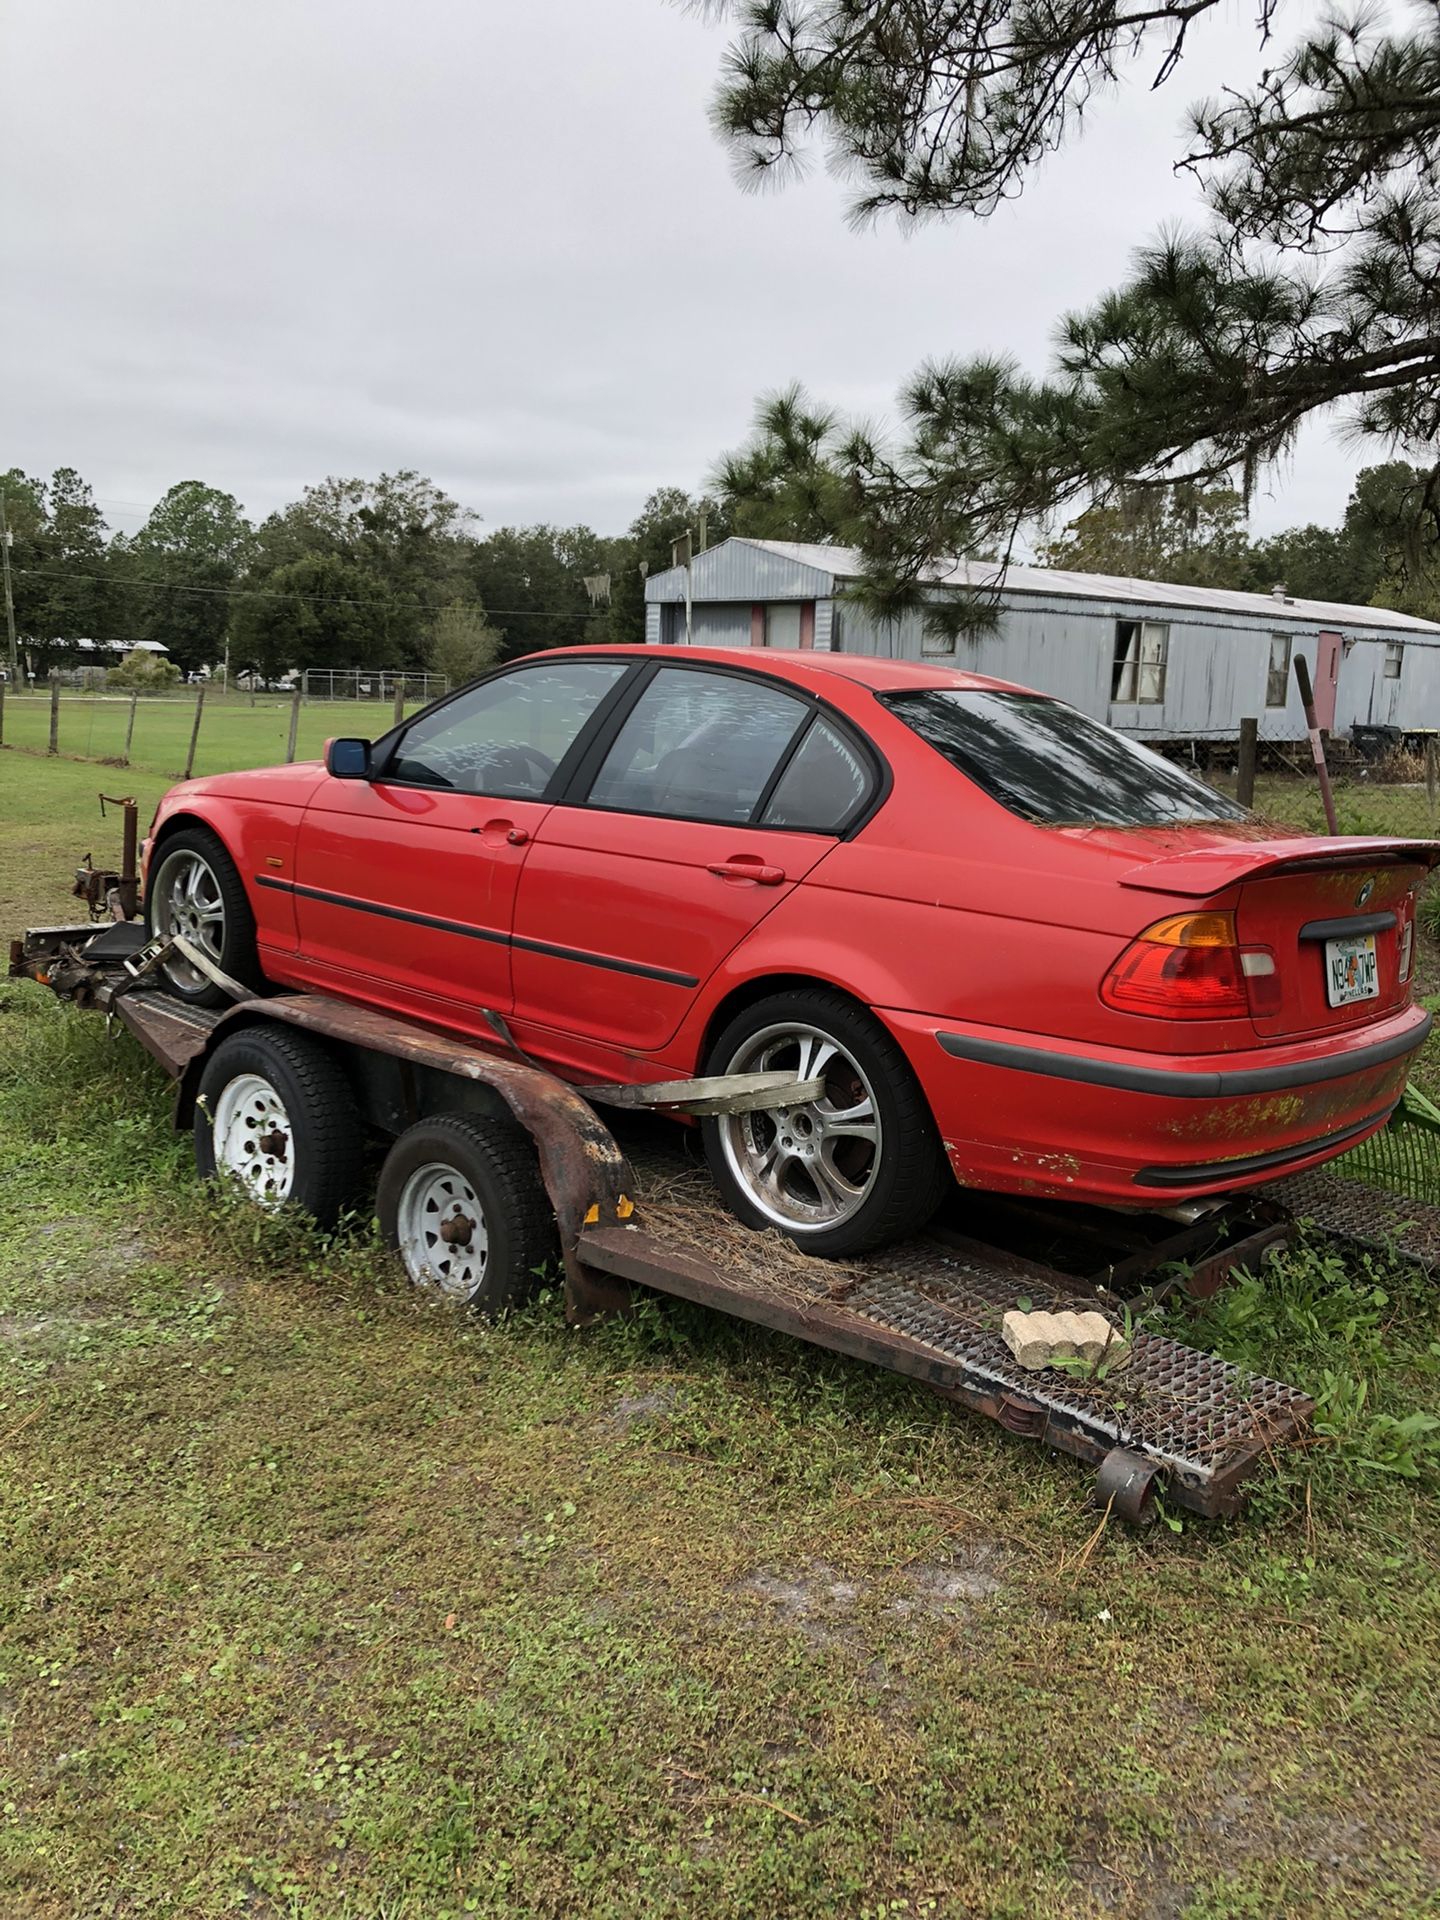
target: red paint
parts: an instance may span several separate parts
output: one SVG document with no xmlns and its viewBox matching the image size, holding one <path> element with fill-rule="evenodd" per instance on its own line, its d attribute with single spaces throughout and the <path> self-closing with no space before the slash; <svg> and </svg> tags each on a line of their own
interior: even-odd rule
<svg viewBox="0 0 1440 1920">
<path fill-rule="evenodd" d="M 1193 1166 L 1294 1148 L 1296 1168 L 1332 1157 L 1327 1138 L 1381 1113 L 1396 1098 L 1426 1023 L 1398 976 L 1414 881 L 1440 854 L 1431 842 L 1251 838 L 1227 824 L 1145 830 L 1044 828 L 1007 811 L 964 778 L 873 697 L 884 688 L 997 685 L 942 665 L 830 654 L 693 649 L 685 664 L 725 666 L 816 697 L 866 735 L 890 770 L 889 793 L 850 838 L 589 808 L 580 801 L 517 800 L 331 778 L 314 765 L 223 776 L 176 787 L 161 805 L 156 830 L 189 818 L 206 821 L 231 850 L 251 892 L 266 974 L 279 986 L 312 986 L 488 1041 L 483 1008 L 507 1014 L 524 1049 L 570 1078 L 641 1081 L 699 1071 L 717 1014 L 731 992 L 798 975 L 842 988 L 874 1011 L 905 1051 L 965 1184 L 1141 1207 L 1256 1183 L 1270 1171 L 1138 1189 L 1139 1169 Z M 1232 916 L 1240 947 L 1276 955 L 1275 1000 L 1212 1004 L 1209 1018 L 1179 1019 L 1104 1002 L 1101 985 L 1140 934 L 1177 914 Z M 1179 1097 L 957 1056 L 940 1045 L 941 1033 L 973 1046 L 1018 1045 L 1115 1071 L 1209 1072 L 1333 1063 L 1338 1077 L 1279 1093 Z M 1394 912 L 1398 925 L 1377 933 L 1381 999 L 1331 1010 L 1323 993 L 1323 942 L 1299 940 L 1302 923 L 1360 912 Z M 1345 1070 L 1355 1051 L 1395 1038 L 1403 1048 L 1391 1062 Z"/>
<path fill-rule="evenodd" d="M 1342 653 L 1342 637 L 1339 633 L 1322 631 L 1318 637 L 1314 689 L 1314 700 L 1317 723 L 1321 731 L 1332 732 L 1335 724 L 1339 666 Z"/>
</svg>

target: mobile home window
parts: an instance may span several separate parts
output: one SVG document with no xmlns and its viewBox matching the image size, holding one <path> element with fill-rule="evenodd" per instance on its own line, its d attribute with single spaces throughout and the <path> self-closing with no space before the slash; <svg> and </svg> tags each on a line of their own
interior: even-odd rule
<svg viewBox="0 0 1440 1920">
<path fill-rule="evenodd" d="M 1271 635 L 1266 695 L 1266 708 L 1284 708 L 1287 703 L 1289 677 L 1291 661 L 1291 635 L 1278 633 Z"/>
<path fill-rule="evenodd" d="M 1398 680 L 1401 676 L 1403 661 L 1403 643 L 1395 642 L 1387 642 L 1385 649 L 1383 676 L 1387 679 Z"/>
<path fill-rule="evenodd" d="M 1169 628 L 1162 623 L 1122 620 L 1117 623 L 1112 673 L 1112 702 L 1116 704 L 1160 704 L 1164 700 Z"/>
</svg>

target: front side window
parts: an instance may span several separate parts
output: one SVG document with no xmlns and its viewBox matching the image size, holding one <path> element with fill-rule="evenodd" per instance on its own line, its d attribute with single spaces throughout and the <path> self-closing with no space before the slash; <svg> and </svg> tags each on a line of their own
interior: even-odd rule
<svg viewBox="0 0 1440 1920">
<path fill-rule="evenodd" d="M 600 703 L 628 668 L 621 662 L 574 660 L 524 668 L 486 680 L 410 726 L 383 773 L 386 779 L 500 798 L 542 798 L 560 763 Z"/>
<path fill-rule="evenodd" d="M 1287 704 L 1291 654 L 1291 635 L 1277 633 L 1271 635 L 1267 679 L 1266 702 L 1267 708 L 1284 708 Z"/>
<path fill-rule="evenodd" d="M 1160 704 L 1164 701 L 1169 632 L 1168 625 L 1149 621 L 1119 620 L 1116 627 L 1116 642 L 1112 665 L 1111 700 L 1113 704 Z"/>
<path fill-rule="evenodd" d="M 1403 643 L 1389 641 L 1386 645 L 1383 673 L 1384 678 L 1397 680 L 1401 677 L 1403 662 Z"/>
<path fill-rule="evenodd" d="M 992 798 L 1020 817 L 1044 825 L 1156 826 L 1195 820 L 1243 820 L 1246 811 L 1145 746 L 1059 702 L 1035 695 L 948 688 L 882 696 L 883 704 Z"/>
<path fill-rule="evenodd" d="M 747 823 L 772 774 L 811 713 L 803 702 L 776 688 L 739 676 L 669 667 L 658 672 L 626 720 L 592 785 L 588 801 L 592 807 L 738 824 Z"/>
</svg>

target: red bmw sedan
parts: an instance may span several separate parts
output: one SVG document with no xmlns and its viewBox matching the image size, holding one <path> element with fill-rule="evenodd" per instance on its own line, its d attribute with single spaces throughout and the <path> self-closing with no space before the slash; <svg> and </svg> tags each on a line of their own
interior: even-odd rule
<svg viewBox="0 0 1440 1920">
<path fill-rule="evenodd" d="M 1180 768 L 1052 698 L 938 665 L 816 653 L 580 648 L 525 658 L 407 720 L 379 741 L 332 741 L 325 762 L 195 779 L 166 795 L 146 843 L 146 912 L 152 932 L 185 931 L 231 974 L 258 988 L 318 989 L 495 1045 L 495 1013 L 527 1054 L 576 1084 L 790 1067 L 824 1093 L 795 1107 L 703 1122 L 713 1174 L 738 1215 L 824 1255 L 859 1253 L 919 1227 L 951 1184 L 1140 1209 L 1228 1192 L 1322 1162 L 1379 1129 L 1394 1108 L 1431 1018 L 1411 1001 L 1416 887 L 1440 853 L 1425 841 L 1280 837 Z M 204 975 L 173 962 L 171 990 L 198 1003 L 215 995 Z"/>
</svg>

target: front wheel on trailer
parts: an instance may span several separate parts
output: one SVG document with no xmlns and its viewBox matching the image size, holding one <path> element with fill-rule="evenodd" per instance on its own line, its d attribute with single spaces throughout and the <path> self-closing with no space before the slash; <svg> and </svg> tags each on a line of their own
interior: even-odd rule
<svg viewBox="0 0 1440 1920">
<path fill-rule="evenodd" d="M 521 1303 L 532 1293 L 555 1250 L 556 1229 L 531 1141 L 519 1127 L 462 1114 L 446 1114 L 419 1121 L 396 1140 L 381 1170 L 376 1207 L 384 1240 L 398 1251 L 412 1283 L 448 1303 L 494 1314 Z"/>
</svg>

